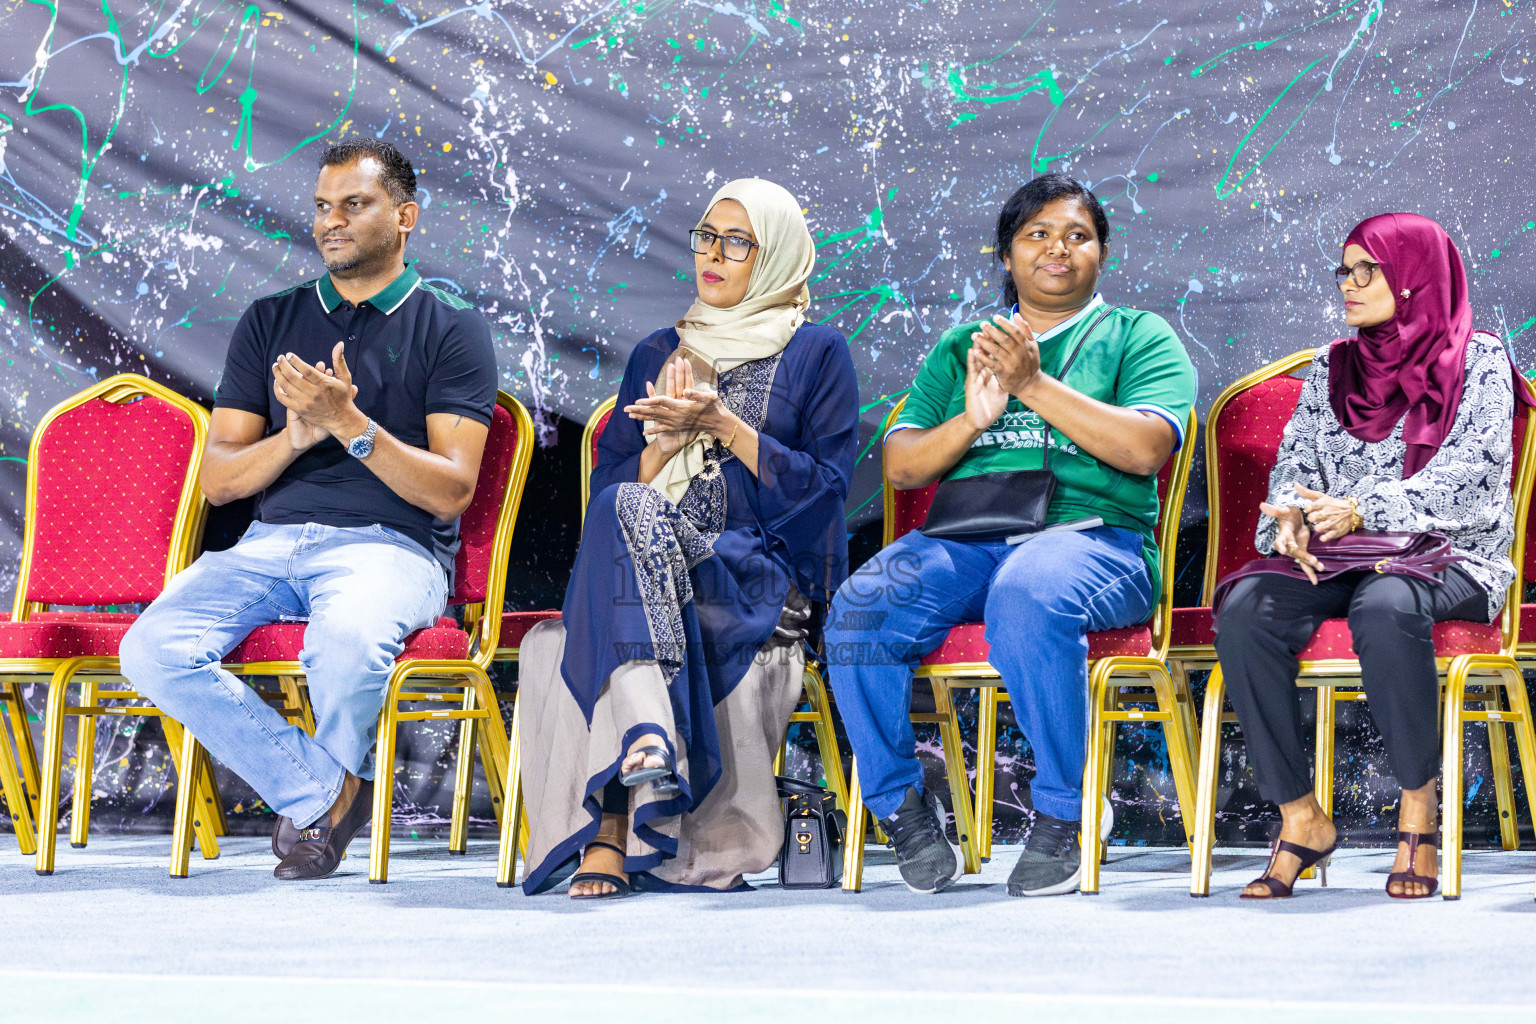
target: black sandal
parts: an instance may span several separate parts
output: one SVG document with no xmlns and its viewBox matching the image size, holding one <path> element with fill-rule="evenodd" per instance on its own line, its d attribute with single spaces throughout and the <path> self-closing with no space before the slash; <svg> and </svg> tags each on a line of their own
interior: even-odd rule
<svg viewBox="0 0 1536 1024">
<path fill-rule="evenodd" d="M 619 776 L 619 783 L 626 787 L 634 787 L 650 782 L 657 796 L 666 798 L 680 794 L 680 787 L 676 779 L 674 760 L 669 750 L 662 746 L 649 745 L 630 751 L 626 757 L 636 754 L 660 757 L 663 761 L 662 766 L 641 768 Z"/>
<path fill-rule="evenodd" d="M 572 876 L 569 883 L 592 882 L 606 883 L 614 886 L 614 891 L 580 895 L 572 894 L 568 897 L 574 900 L 601 900 L 622 898 L 631 895 L 631 887 L 628 880 L 619 876 L 602 872 L 581 872 Z M 599 840 L 595 840 L 586 847 L 599 846 L 624 855 L 626 851 L 610 843 Z"/>
<path fill-rule="evenodd" d="M 1440 845 L 1440 834 L 1438 830 L 1433 833 L 1422 833 L 1398 831 L 1398 842 L 1407 844 L 1410 870 L 1389 873 L 1385 890 L 1392 899 L 1421 899 L 1433 896 L 1438 890 L 1438 878 L 1417 874 L 1415 870 L 1418 848 L 1422 845 L 1428 845 L 1438 849 Z M 1419 894 L 1411 894 L 1407 892 L 1394 892 L 1390 889 L 1393 883 L 1416 884 L 1426 887 L 1427 891 Z"/>
<path fill-rule="evenodd" d="M 1310 867 L 1323 862 L 1323 884 L 1326 885 L 1326 861 L 1337 848 L 1337 841 L 1326 850 L 1320 851 L 1278 839 L 1272 850 L 1272 855 L 1263 875 L 1249 884 L 1263 883 L 1269 890 L 1268 895 L 1241 894 L 1240 899 L 1255 900 L 1282 899 L 1292 897 L 1295 880 L 1287 884 L 1271 874 L 1280 853 L 1291 853 L 1299 859 L 1300 865 L 1297 871 L 1297 879 Z"/>
</svg>

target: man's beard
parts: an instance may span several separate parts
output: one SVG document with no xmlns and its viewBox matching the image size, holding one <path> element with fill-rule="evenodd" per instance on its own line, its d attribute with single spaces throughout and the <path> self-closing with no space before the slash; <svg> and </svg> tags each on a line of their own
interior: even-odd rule
<svg viewBox="0 0 1536 1024">
<path fill-rule="evenodd" d="M 343 275 L 373 263 L 384 263 L 390 254 L 390 246 L 388 241 L 382 241 L 370 246 L 367 240 L 354 235 L 349 237 L 354 244 L 354 251 L 350 254 L 327 254 L 322 247 L 319 251 L 323 262 L 332 274 Z M 323 237 L 318 244 L 323 246 Z"/>
</svg>

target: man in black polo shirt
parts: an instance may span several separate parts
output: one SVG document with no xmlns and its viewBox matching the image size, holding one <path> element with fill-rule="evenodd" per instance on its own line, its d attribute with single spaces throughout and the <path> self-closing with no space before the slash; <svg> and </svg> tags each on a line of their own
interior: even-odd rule
<svg viewBox="0 0 1536 1024">
<path fill-rule="evenodd" d="M 412 167 L 391 144 L 364 139 L 331 146 L 322 157 L 315 198 L 314 236 L 329 273 L 254 302 L 234 330 L 217 395 L 200 478 L 203 492 L 215 506 L 259 493 L 257 520 L 231 550 L 205 554 L 176 578 L 130 629 L 121 647 L 123 671 L 137 690 L 186 726 L 281 816 L 274 837 L 278 879 L 324 878 L 336 870 L 347 845 L 370 817 L 375 732 L 388 676 L 408 634 L 436 623 L 451 592 L 459 517 L 472 497 L 495 400 L 498 374 L 487 324 L 472 306 L 424 282 L 402 257 L 420 211 Z M 219 663 L 257 625 L 307 619 L 303 658 L 317 724 L 313 737 L 285 719 Z"/>
</svg>

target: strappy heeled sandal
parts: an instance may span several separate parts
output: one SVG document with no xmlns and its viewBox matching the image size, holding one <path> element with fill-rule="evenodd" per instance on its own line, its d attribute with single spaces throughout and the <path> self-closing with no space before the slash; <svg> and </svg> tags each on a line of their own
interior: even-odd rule
<svg viewBox="0 0 1536 1024">
<path fill-rule="evenodd" d="M 1394 899 L 1421 899 L 1433 896 L 1438 890 L 1438 878 L 1418 874 L 1414 869 L 1416 865 L 1418 848 L 1422 845 L 1428 845 L 1438 849 L 1440 845 L 1440 834 L 1438 830 L 1432 834 L 1400 831 L 1398 833 L 1398 842 L 1408 844 L 1408 858 L 1410 870 L 1389 873 L 1386 885 L 1387 894 Z M 1393 883 L 1424 885 L 1427 891 L 1421 893 L 1393 892 L 1391 888 Z"/>
<path fill-rule="evenodd" d="M 1283 840 L 1278 840 L 1272 848 L 1272 853 L 1264 874 L 1248 884 L 1264 883 L 1270 891 L 1265 895 L 1242 893 L 1239 898 L 1251 900 L 1284 899 L 1292 896 L 1295 882 L 1287 883 L 1271 874 L 1280 853 L 1289 853 L 1297 857 L 1300 862 L 1296 879 L 1309 868 L 1322 862 L 1323 882 L 1326 886 L 1326 861 L 1337 848 L 1337 841 L 1326 850 L 1320 851 Z"/>
<path fill-rule="evenodd" d="M 660 757 L 664 763 L 660 766 L 641 768 L 619 776 L 619 783 L 626 787 L 634 787 L 649 782 L 653 784 L 653 789 L 657 796 L 665 798 L 677 795 L 680 791 L 675 772 L 675 763 L 671 753 L 666 747 L 657 745 L 648 745 L 631 750 L 627 756 L 637 754 Z"/>
<path fill-rule="evenodd" d="M 585 894 L 571 894 L 570 898 L 576 900 L 601 900 L 622 898 L 631 895 L 631 887 L 628 880 L 620 876 L 602 872 L 579 872 L 570 879 L 572 885 L 583 882 L 591 882 L 606 883 L 614 886 L 614 891 Z M 587 846 L 599 846 L 626 855 L 625 850 L 606 841 L 595 840 Z"/>
</svg>

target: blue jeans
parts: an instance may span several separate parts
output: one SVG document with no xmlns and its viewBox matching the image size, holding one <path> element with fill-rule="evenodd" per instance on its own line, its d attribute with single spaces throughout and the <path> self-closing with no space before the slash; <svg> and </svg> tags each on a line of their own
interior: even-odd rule
<svg viewBox="0 0 1536 1024">
<path fill-rule="evenodd" d="M 255 523 L 231 550 L 206 553 L 176 577 L 127 632 L 120 649 L 123 672 L 136 690 L 193 732 L 213 755 L 246 781 L 274 811 L 305 827 L 325 813 L 337 798 L 347 772 L 371 778 L 373 746 L 388 677 L 409 633 L 434 624 L 446 606 L 447 582 L 441 565 L 417 543 L 384 526 L 353 528 Z M 281 621 L 308 621 L 301 656 L 317 727 L 313 737 L 284 718 L 243 681 L 222 668 L 220 660 L 256 627 Z"/>
<path fill-rule="evenodd" d="M 1003 542 L 963 542 L 931 538 L 915 530 L 887 547 L 844 582 L 834 600 L 825 636 L 831 683 L 857 765 L 865 803 L 878 818 L 886 818 L 900 806 L 907 787 L 923 788 L 910 717 L 913 672 L 921 658 L 937 648 L 953 625 L 984 620 L 990 664 L 998 670 L 1010 696 L 1018 723 L 1035 754 L 1034 807 L 1055 818 L 1077 821 L 1081 815 L 1081 785 L 1086 753 L 1087 689 L 1087 633 L 1145 623 L 1155 603 L 1140 536 L 1124 528 L 1100 527 L 1086 531 L 1046 533 L 1012 548 Z"/>
</svg>

